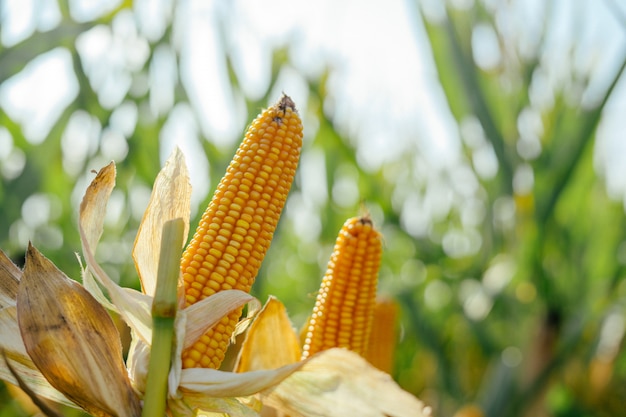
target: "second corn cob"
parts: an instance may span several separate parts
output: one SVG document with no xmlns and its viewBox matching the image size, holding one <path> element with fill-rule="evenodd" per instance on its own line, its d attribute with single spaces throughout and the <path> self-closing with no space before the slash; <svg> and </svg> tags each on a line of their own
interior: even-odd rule
<svg viewBox="0 0 626 417">
<path fill-rule="evenodd" d="M 362 355 L 364 354 L 371 326 L 376 296 L 378 273 L 382 252 L 382 243 L 380 233 L 374 228 L 369 216 L 348 219 L 344 224 L 339 234 L 317 297 L 313 312 L 309 320 L 304 343 L 302 358 L 306 358 L 318 352 L 334 347 L 343 347 Z"/>
<path fill-rule="evenodd" d="M 237 289 L 249 292 L 271 241 L 295 174 L 302 143 L 302 123 L 292 100 L 284 95 L 275 105 L 265 110 L 252 122 L 236 154 L 230 164 L 201 220 L 199 225 L 181 260 L 181 270 L 183 275 L 186 305 L 190 305 L 219 291 L 229 289 Z M 219 368 L 241 311 L 234 311 L 183 352 L 183 368 L 202 367 Z"/>
<path fill-rule="evenodd" d="M 369 337 L 364 356 L 372 365 L 385 372 L 391 374 L 393 370 L 394 354 L 397 341 L 397 324 L 399 309 L 398 304 L 392 299 L 381 298 L 376 301 L 374 309 L 371 332 Z"/>
</svg>

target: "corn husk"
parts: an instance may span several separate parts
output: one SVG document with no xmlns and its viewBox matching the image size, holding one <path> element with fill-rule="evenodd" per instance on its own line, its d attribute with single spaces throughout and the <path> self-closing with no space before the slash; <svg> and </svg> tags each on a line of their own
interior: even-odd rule
<svg viewBox="0 0 626 417">
<path fill-rule="evenodd" d="M 94 416 L 140 416 L 139 399 L 131 387 L 123 360 L 119 333 L 107 311 L 79 284 L 70 279 L 30 244 L 26 259 L 26 264 L 17 295 L 17 305 L 18 321 L 25 348 L 33 362 L 52 386 Z"/>
</svg>

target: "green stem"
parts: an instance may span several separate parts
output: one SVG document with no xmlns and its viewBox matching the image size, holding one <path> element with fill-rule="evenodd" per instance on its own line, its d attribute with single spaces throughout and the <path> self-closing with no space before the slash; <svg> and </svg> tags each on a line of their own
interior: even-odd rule
<svg viewBox="0 0 626 417">
<path fill-rule="evenodd" d="M 179 218 L 165 222 L 163 229 L 155 295 L 152 307 L 153 327 L 152 342 L 142 417 L 160 417 L 165 416 L 167 395 L 167 381 L 171 363 L 171 356 L 173 348 L 175 331 L 175 321 L 177 306 L 177 286 L 180 268 L 180 251 L 175 248 L 182 248 L 183 242 L 184 223 L 182 219 Z"/>
</svg>

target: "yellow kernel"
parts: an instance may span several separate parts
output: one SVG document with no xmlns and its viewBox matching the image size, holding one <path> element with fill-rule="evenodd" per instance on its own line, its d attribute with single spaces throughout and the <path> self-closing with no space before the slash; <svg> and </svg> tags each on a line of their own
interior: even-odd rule
<svg viewBox="0 0 626 417">
<path fill-rule="evenodd" d="M 240 245 L 238 242 L 236 245 L 232 244 L 236 242 L 231 242 L 231 245 L 230 245 L 226 248 L 225 255 L 230 255 L 234 257 L 236 257 L 237 256 L 239 252 L 238 247 L 240 247 Z"/>
</svg>

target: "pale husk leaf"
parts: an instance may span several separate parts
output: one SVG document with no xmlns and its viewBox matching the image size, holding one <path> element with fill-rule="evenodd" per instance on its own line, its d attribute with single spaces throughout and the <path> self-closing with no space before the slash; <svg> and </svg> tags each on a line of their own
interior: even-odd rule
<svg viewBox="0 0 626 417">
<path fill-rule="evenodd" d="M 154 296 L 159 258 L 161 237 L 163 226 L 167 221 L 178 218 L 184 219 L 183 245 L 186 241 L 189 228 L 191 188 L 187 169 L 182 152 L 177 147 L 170 156 L 155 180 L 150 200 L 139 227 L 133 250 L 133 258 L 141 281 L 143 292 L 148 295 Z"/>
<path fill-rule="evenodd" d="M 88 187 L 81 203 L 80 208 L 80 226 L 84 233 L 83 244 L 88 244 L 92 251 L 96 252 L 98 243 L 103 232 L 103 228 L 106 211 L 106 207 L 112 191 L 115 185 L 116 169 L 114 162 L 111 162 L 98 172 Z"/>
<path fill-rule="evenodd" d="M 185 324 L 185 328 L 190 329 L 190 336 L 185 335 L 184 341 L 179 341 L 179 347 L 174 357 L 173 371 L 170 377 L 170 395 L 177 398 L 181 392 L 173 392 L 172 388 L 179 387 L 184 393 L 193 392 L 211 397 L 247 397 L 269 388 L 279 383 L 303 366 L 304 362 L 299 362 L 271 369 L 240 373 L 228 372 L 213 369 L 195 368 L 181 369 L 180 355 L 181 347 L 186 345 L 208 328 L 201 320 L 204 311 L 214 316 L 210 321 L 214 324 L 229 311 L 237 308 L 252 297 L 248 294 L 235 290 L 229 290 L 220 292 L 192 306 L 200 305 L 191 315 L 187 314 L 191 307 L 183 310 L 181 320 L 189 321 L 191 316 L 192 324 Z M 221 309 L 219 313 L 212 311 L 212 306 Z M 177 329 L 183 326 L 177 324 Z M 207 302 L 209 299 L 212 303 Z"/>
<path fill-rule="evenodd" d="M 236 290 L 223 290 L 192 305 L 179 312 L 186 316 L 185 330 L 184 339 L 182 347 L 184 349 L 192 345 L 207 331 L 219 322 L 222 318 L 246 304 L 251 303 L 250 310 L 255 312 L 260 305 L 254 297 L 244 291 Z"/>
<path fill-rule="evenodd" d="M 213 369 L 203 368 L 191 368 L 183 369 L 181 375 L 180 388 L 184 391 L 193 391 L 215 397 L 244 397 L 252 395 L 272 387 L 280 383 L 304 365 L 307 362 L 303 361 L 270 370 L 264 370 L 239 373 L 227 372 Z"/>
<path fill-rule="evenodd" d="M 203 334 L 221 320 L 224 316 L 248 303 L 250 305 L 249 310 L 256 310 L 257 300 L 249 294 L 238 290 L 226 290 L 215 294 L 185 309 L 178 311 L 175 325 L 176 337 L 175 350 L 172 355 L 172 363 L 169 376 L 169 396 L 176 396 L 181 379 L 182 363 L 182 350 L 191 345 Z M 139 338 L 133 338 L 129 351 L 127 365 L 135 388 L 143 393 L 145 387 L 148 370 L 150 346 Z"/>
<path fill-rule="evenodd" d="M 23 276 L 20 283 L 17 299 L 18 322 L 26 350 L 34 363 L 52 386 L 93 415 L 98 416 L 140 416 L 139 400 L 131 387 L 124 364 L 119 334 L 109 314 L 82 286 L 68 278 L 33 247 L 29 246 Z"/>
<path fill-rule="evenodd" d="M 248 309 L 251 314 L 259 308 L 259 302 L 249 294 L 238 290 L 226 290 L 217 293 L 198 302 L 187 308 L 178 311 L 175 324 L 176 338 L 175 349 L 172 356 L 172 363 L 168 380 L 169 392 L 170 396 L 175 396 L 181 381 L 182 365 L 182 351 L 193 344 L 198 338 L 215 325 L 226 315 L 248 303 Z M 141 344 L 137 343 L 131 347 L 132 358 L 130 369 L 137 386 L 142 386 L 145 382 L 148 365 L 148 357 L 145 353 L 145 349 Z M 133 346 L 136 352 L 132 351 Z"/>
<path fill-rule="evenodd" d="M 344 349 L 334 348 L 319 353 L 310 358 L 300 370 L 294 373 L 273 389 L 268 391 L 263 398 L 264 403 L 293 417 L 300 416 L 316 416 L 335 417 L 351 416 L 374 417 L 425 417 L 429 415 L 424 409 L 423 403 L 412 395 L 401 389 L 389 375 L 375 368 L 357 354 Z"/>
<path fill-rule="evenodd" d="M 132 337 L 128 353 L 126 364 L 133 387 L 139 392 L 145 392 L 150 354 L 151 347 L 138 337 Z"/>
<path fill-rule="evenodd" d="M 152 302 L 151 297 L 129 288 L 122 288 L 112 281 L 95 260 L 95 249 L 102 234 L 107 203 L 115 183 L 115 166 L 113 162 L 100 170 L 86 191 L 80 206 L 79 219 L 79 229 L 84 257 L 88 267 L 83 273 L 83 280 L 86 288 L 98 299 L 100 303 L 117 312 L 140 338 L 149 344 L 151 339 L 151 324 L 152 320 L 150 311 Z M 112 303 L 108 302 L 93 279 L 94 277 L 107 291 Z"/>
<path fill-rule="evenodd" d="M 243 372 L 267 369 L 273 369 L 299 361 L 301 356 L 300 342 L 288 316 L 284 305 L 277 299 L 271 296 L 263 308 L 254 319 L 247 332 L 246 337 L 242 345 L 235 368 L 236 372 Z"/>
<path fill-rule="evenodd" d="M 173 417 L 189 417 L 204 416 L 227 417 L 231 416 L 244 417 L 259 417 L 258 411 L 261 407 L 260 402 L 255 402 L 254 398 L 247 399 L 237 398 L 217 398 L 211 397 L 201 394 L 186 392 L 182 397 L 168 400 L 168 409 Z M 203 413 L 198 413 L 201 409 Z"/>
</svg>

